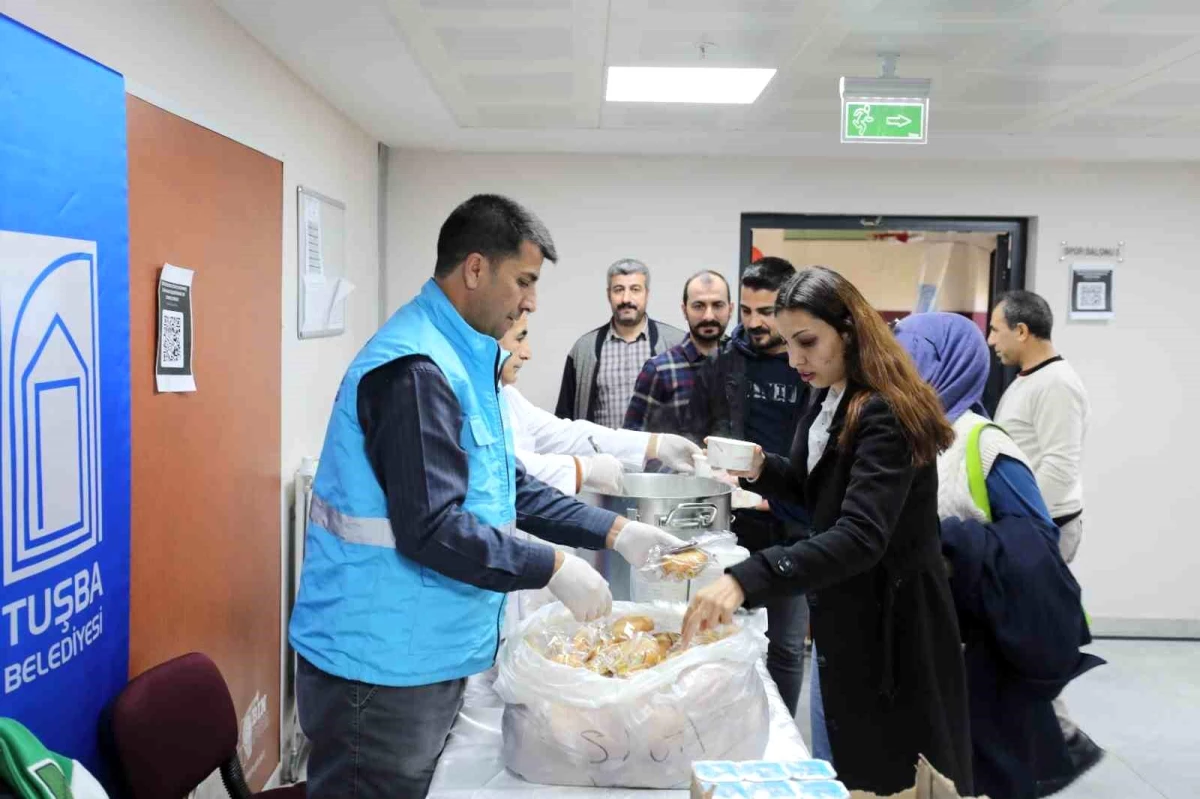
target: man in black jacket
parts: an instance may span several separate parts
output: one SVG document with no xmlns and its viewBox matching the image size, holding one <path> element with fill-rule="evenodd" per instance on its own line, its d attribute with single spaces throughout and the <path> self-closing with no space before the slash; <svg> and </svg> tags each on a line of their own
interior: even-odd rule
<svg viewBox="0 0 1200 799">
<path fill-rule="evenodd" d="M 740 323 L 722 349 L 699 370 L 689 406 L 687 434 L 699 444 L 709 435 L 746 440 L 759 444 L 767 453 L 789 454 L 795 431 L 811 392 L 788 363 L 786 345 L 774 325 L 774 302 L 780 286 L 796 272 L 793 266 L 783 258 L 763 257 L 746 268 L 741 278 Z M 795 713 L 803 678 L 804 641 L 808 625 L 807 602 L 802 595 L 771 600 L 767 604 L 769 645 L 766 664 L 788 708 Z M 762 504 L 758 509 L 738 510 L 733 527 L 740 544 L 753 552 L 807 535 L 809 517 L 799 506 Z"/>
</svg>

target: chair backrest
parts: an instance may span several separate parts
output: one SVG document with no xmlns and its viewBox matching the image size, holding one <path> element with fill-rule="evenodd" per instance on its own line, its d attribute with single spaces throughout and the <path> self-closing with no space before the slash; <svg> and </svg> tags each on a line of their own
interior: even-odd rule
<svg viewBox="0 0 1200 799">
<path fill-rule="evenodd" d="M 182 799 L 211 774 L 236 755 L 238 729 L 235 709 L 225 681 L 215 664 L 204 654 L 190 653 L 157 666 L 131 680 L 113 704 L 111 718 L 113 740 L 132 799 Z"/>
</svg>

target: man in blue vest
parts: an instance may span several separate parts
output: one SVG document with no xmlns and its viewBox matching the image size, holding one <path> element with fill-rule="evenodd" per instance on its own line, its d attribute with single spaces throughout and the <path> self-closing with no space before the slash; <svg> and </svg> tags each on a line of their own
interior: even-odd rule
<svg viewBox="0 0 1200 799">
<path fill-rule="evenodd" d="M 467 677 L 493 666 L 507 591 L 546 587 L 582 622 L 609 614 L 612 600 L 606 581 L 579 557 L 510 535 L 516 523 L 538 537 L 571 546 L 614 549 L 636 568 L 644 564 L 651 546 L 683 543 L 664 531 L 582 504 L 527 476 L 515 461 L 498 382 L 502 354 L 497 341 L 522 314 L 536 310 L 536 286 L 544 259 L 556 260 L 555 246 L 541 221 L 510 199 L 478 194 L 455 209 L 440 229 L 434 275 L 417 297 L 395 313 L 361 350 L 343 378 L 333 409 L 314 484 L 304 563 L 288 637 L 300 656 L 297 691 L 301 726 L 313 745 L 308 768 L 308 797 L 424 797 L 461 703 Z"/>
</svg>

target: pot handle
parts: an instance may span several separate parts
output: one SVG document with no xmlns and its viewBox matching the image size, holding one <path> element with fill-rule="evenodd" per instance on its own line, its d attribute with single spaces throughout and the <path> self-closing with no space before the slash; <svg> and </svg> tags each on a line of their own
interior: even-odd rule
<svg viewBox="0 0 1200 799">
<path fill-rule="evenodd" d="M 658 516 L 658 523 L 660 527 L 668 527 L 676 529 L 707 529 L 712 525 L 718 512 L 717 505 L 710 503 L 681 503 L 667 514 Z"/>
</svg>

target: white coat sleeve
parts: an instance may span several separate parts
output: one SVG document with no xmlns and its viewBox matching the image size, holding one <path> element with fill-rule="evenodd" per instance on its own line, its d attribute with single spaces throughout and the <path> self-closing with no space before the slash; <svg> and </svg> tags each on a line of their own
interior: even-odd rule
<svg viewBox="0 0 1200 799">
<path fill-rule="evenodd" d="M 575 461 L 572 456 L 563 454 L 541 454 L 527 450 L 517 449 L 515 454 L 529 475 L 570 497 L 576 495 L 576 470 Z"/>
<path fill-rule="evenodd" d="M 630 471 L 640 471 L 643 467 L 646 449 L 650 439 L 650 433 L 624 430 L 614 430 L 583 420 L 569 420 L 561 419 L 529 402 L 513 385 L 503 388 L 515 424 L 520 425 L 527 438 L 526 448 L 538 453 L 586 456 L 596 454 L 588 437 L 593 439 L 600 451 L 614 456 Z M 527 462 L 526 468 L 534 476 L 546 482 Z"/>
</svg>

